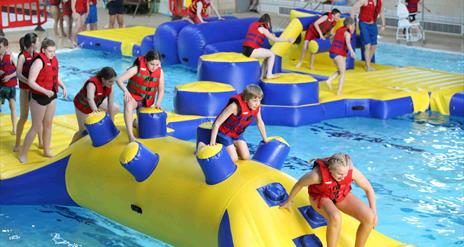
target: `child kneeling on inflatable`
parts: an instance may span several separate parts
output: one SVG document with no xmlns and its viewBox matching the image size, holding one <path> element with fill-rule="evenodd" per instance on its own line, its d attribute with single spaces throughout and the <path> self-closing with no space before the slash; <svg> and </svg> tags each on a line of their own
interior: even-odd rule
<svg viewBox="0 0 464 247">
<path fill-rule="evenodd" d="M 114 92 L 112 89 L 117 75 L 113 68 L 109 67 L 104 67 L 94 76 L 88 79 L 75 97 L 73 101 L 79 128 L 72 138 L 71 144 L 82 138 L 85 134 L 85 127 L 84 123 L 89 113 L 103 111 L 108 112 L 112 120 L 118 111 L 119 113 L 119 106 L 114 103 Z"/>
<path fill-rule="evenodd" d="M 133 111 L 142 107 L 153 107 L 161 109 L 161 105 L 164 95 L 164 73 L 161 67 L 160 54 L 151 49 L 143 56 L 137 57 L 132 66 L 123 74 L 117 79 L 117 84 L 124 94 L 124 119 L 128 136 L 129 142 L 135 141 L 135 137 L 133 133 L 134 122 Z M 127 86 L 124 86 L 124 81 L 128 81 Z"/>
<path fill-rule="evenodd" d="M 212 127 L 210 145 L 215 145 L 216 141 L 224 145 L 228 153 L 234 162 L 240 159 L 245 160 L 250 158 L 249 150 L 246 142 L 242 135 L 245 130 L 251 123 L 255 119 L 263 140 L 265 143 L 267 139 L 265 127 L 260 111 L 260 104 L 263 97 L 263 93 L 260 87 L 256 85 L 248 85 L 241 94 L 236 95 L 231 98 L 226 106 L 216 119 Z"/>
<path fill-rule="evenodd" d="M 377 220 L 375 194 L 371 184 L 361 172 L 353 166 L 351 159 L 348 154 L 337 153 L 328 158 L 318 159 L 314 162 L 313 170 L 304 175 L 294 186 L 291 191 L 288 200 L 281 205 L 281 208 L 290 209 L 294 198 L 303 187 L 308 186 L 308 191 L 310 202 L 313 208 L 328 220 L 326 239 L 328 247 L 336 247 L 340 233 L 342 220 L 340 211 L 351 216 L 361 222 L 357 230 L 355 246 L 364 246 L 372 229 L 377 225 Z M 369 207 L 351 193 L 351 183 L 354 182 L 365 191 L 369 203 Z"/>
</svg>

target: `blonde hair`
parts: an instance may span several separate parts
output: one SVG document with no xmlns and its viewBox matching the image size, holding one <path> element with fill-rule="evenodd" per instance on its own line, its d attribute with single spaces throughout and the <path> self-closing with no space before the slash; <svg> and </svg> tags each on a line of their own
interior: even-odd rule
<svg viewBox="0 0 464 247">
<path fill-rule="evenodd" d="M 242 97 L 244 101 L 248 101 L 254 98 L 257 98 L 262 99 L 263 97 L 263 93 L 262 89 L 258 86 L 254 84 L 250 84 L 252 85 L 248 85 L 241 94 Z"/>
<path fill-rule="evenodd" d="M 339 166 L 343 167 L 351 165 L 346 154 L 340 153 L 336 153 L 329 158 L 326 164 L 329 169 L 333 169 Z"/>
</svg>

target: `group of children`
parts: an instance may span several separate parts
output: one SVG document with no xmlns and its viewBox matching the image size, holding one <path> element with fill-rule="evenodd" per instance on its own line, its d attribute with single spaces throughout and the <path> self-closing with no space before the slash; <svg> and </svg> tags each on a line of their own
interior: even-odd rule
<svg viewBox="0 0 464 247">
<path fill-rule="evenodd" d="M 97 0 L 50 0 L 49 3 L 50 11 L 54 20 L 54 34 L 58 37 L 69 37 L 74 46 L 76 44 L 77 34 L 81 31 L 86 30 L 88 25 L 90 30 L 97 30 Z M 67 22 L 68 32 L 65 32 L 64 27 L 64 23 L 65 17 Z"/>
<path fill-rule="evenodd" d="M 37 35 L 30 33 L 21 38 L 21 52 L 18 57 L 18 65 L 7 51 L 8 41 L 4 38 L 0 39 L 0 76 L 1 80 L 0 99 L 9 99 L 12 116 L 13 132 L 17 136 L 14 151 L 19 152 L 19 160 L 23 163 L 27 163 L 27 153 L 34 138 L 38 134 L 40 147 L 44 149 L 44 156 L 53 156 L 50 149 L 51 131 L 56 104 L 58 88 L 62 88 L 63 96 L 67 95 L 66 87 L 59 77 L 59 65 L 55 54 L 56 46 L 53 40 L 47 39 L 41 42 L 40 50 L 36 52 Z M 316 160 L 313 170 L 302 177 L 292 189 L 288 200 L 281 205 L 282 208 L 290 208 L 292 201 L 303 186 L 308 186 L 308 193 L 312 206 L 328 220 L 327 237 L 328 246 L 335 246 L 338 240 L 341 227 L 340 211 L 352 216 L 360 221 L 355 246 L 363 246 L 366 242 L 370 232 L 377 223 L 375 196 L 371 185 L 361 172 L 354 167 L 349 156 L 345 154 L 335 154 L 330 157 Z M 160 108 L 164 95 L 164 77 L 159 54 L 153 50 L 138 58 L 119 78 L 112 67 L 104 67 L 94 76 L 87 80 L 73 100 L 79 128 L 73 137 L 71 143 L 77 142 L 85 133 L 84 120 L 91 112 L 106 111 L 113 119 L 119 108 L 114 102 L 113 86 L 115 81 L 124 94 L 124 117 L 129 143 L 136 140 L 133 132 L 134 122 L 133 111 L 141 107 L 153 107 Z M 202 143 L 198 146 L 223 144 L 227 152 L 234 161 L 251 158 L 243 133 L 255 119 L 263 141 L 268 142 L 265 126 L 261 116 L 260 105 L 264 94 L 258 85 L 248 85 L 243 92 L 232 97 L 214 122 L 209 143 Z M 293 42 L 293 39 L 277 38 L 271 33 L 271 21 L 269 15 L 265 14 L 256 22 L 250 25 L 243 47 L 243 53 L 248 56 L 267 59 L 264 73 L 266 78 L 274 78 L 272 67 L 275 55 L 268 49 L 262 48 L 264 39 L 268 38 L 276 42 Z M 334 36 L 334 40 L 330 49 L 330 56 L 338 67 L 338 71 L 328 79 L 328 86 L 336 76 L 340 76 L 339 93 L 343 82 L 345 60 L 348 53 L 354 57 L 350 42 L 354 26 L 354 20 L 347 16 L 344 22 L 344 27 L 338 29 Z M 309 37 L 323 37 L 328 34 L 340 16 L 340 11 L 334 10 L 320 18 L 309 31 Z M 354 180 L 366 193 L 369 203 L 369 207 L 349 191 Z M 20 119 L 17 123 L 14 108 L 16 76 L 20 83 Z M 21 136 L 30 109 L 32 117 L 32 125 L 21 146 Z"/>
</svg>

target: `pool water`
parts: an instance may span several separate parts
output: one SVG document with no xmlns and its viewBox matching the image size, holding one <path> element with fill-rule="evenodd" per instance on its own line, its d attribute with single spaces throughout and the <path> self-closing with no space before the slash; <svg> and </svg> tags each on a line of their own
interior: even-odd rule
<svg viewBox="0 0 464 247">
<path fill-rule="evenodd" d="M 371 182 L 376 193 L 379 220 L 379 224 L 376 229 L 389 236 L 404 242 L 420 246 L 464 246 L 464 131 L 464 120 L 423 113 L 387 120 L 360 118 L 347 118 L 330 120 L 308 126 L 294 128 L 274 126 L 266 126 L 268 135 L 280 135 L 291 144 L 291 151 L 282 170 L 297 179 L 310 170 L 310 165 L 305 161 L 313 158 L 327 156 L 336 152 L 345 152 L 351 155 L 356 166 Z M 57 206 L 0 206 L 0 246 L 49 246 L 53 245 L 76 246 L 170 246 L 157 240 L 119 224 L 87 209 Z M 85 80 L 103 66 L 111 65 L 120 74 L 133 62 L 133 58 L 119 58 L 106 53 L 84 50 L 77 50 L 70 52 L 58 52 L 61 76 L 67 85 L 71 100 Z M 173 110 L 172 98 L 175 85 L 196 80 L 196 74 L 180 65 L 164 67 L 166 78 L 166 95 L 162 105 L 167 110 Z M 255 150 L 260 137 L 257 127 L 250 127 L 244 137 L 249 141 L 251 152 Z M 68 99 L 61 99 L 57 106 L 57 115 L 74 113 L 72 102 Z M 364 192 L 355 186 L 354 193 L 365 200 Z M 116 99 L 122 106 L 122 93 L 116 88 Z M 379 48 L 379 58 L 384 55 Z"/>
</svg>

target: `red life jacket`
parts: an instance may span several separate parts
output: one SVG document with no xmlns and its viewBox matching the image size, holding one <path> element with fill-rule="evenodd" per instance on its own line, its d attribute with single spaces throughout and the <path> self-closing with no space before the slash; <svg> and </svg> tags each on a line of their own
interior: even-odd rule
<svg viewBox="0 0 464 247">
<path fill-rule="evenodd" d="M 87 0 L 76 0 L 75 11 L 80 14 L 82 14 L 88 12 L 87 4 Z"/>
<path fill-rule="evenodd" d="M 161 67 L 157 68 L 155 71 L 151 72 L 149 71 L 143 56 L 137 57 L 138 65 L 138 70 L 137 74 L 130 78 L 127 85 L 128 90 L 136 101 L 144 100 L 145 106 L 149 107 L 153 104 L 158 90 L 159 82 L 161 71 Z"/>
<path fill-rule="evenodd" d="M 414 13 L 418 12 L 418 5 L 420 0 L 408 0 L 406 1 L 407 3 L 407 8 L 409 12 L 410 13 Z"/>
<path fill-rule="evenodd" d="M 2 82 L 3 78 L 8 75 L 15 73 L 16 69 L 15 65 L 13 64 L 11 60 L 11 56 L 9 53 L 5 53 L 3 56 L 1 61 L 0 62 L 0 70 L 4 71 L 4 75 L 3 73 L 0 77 L 0 84 L 1 86 L 10 87 L 15 87 L 17 84 L 17 77 L 15 76 L 6 82 Z"/>
<path fill-rule="evenodd" d="M 366 6 L 362 6 L 360 9 L 359 20 L 363 22 L 369 23 L 373 22 L 374 23 L 376 22 L 379 14 L 382 7 L 382 0 L 377 0 L 377 4 L 375 4 L 374 0 L 368 0 L 368 2 Z"/>
<path fill-rule="evenodd" d="M 37 77 L 36 82 L 37 84 L 45 89 L 55 91 L 53 92 L 58 92 L 58 75 L 59 65 L 55 55 L 51 60 L 47 58 L 45 54 L 41 52 L 40 52 L 36 58 L 33 60 L 39 59 L 43 62 L 43 67 L 40 71 Z M 44 95 L 46 95 L 38 91 L 31 89 L 31 93 L 35 94 Z"/>
<path fill-rule="evenodd" d="M 22 54 L 24 57 L 24 62 L 22 68 L 22 75 L 27 78 L 28 78 L 30 68 L 34 59 L 34 58 L 38 56 L 38 53 L 34 51 L 32 56 L 27 50 L 25 50 L 21 52 L 18 57 Z M 21 82 L 23 81 L 19 80 L 19 86 L 22 90 L 23 89 L 29 90 L 30 88 L 27 83 L 27 81 L 25 82 Z"/>
<path fill-rule="evenodd" d="M 62 14 L 65 16 L 71 16 L 72 14 L 71 0 L 64 2 L 63 0 L 62 5 Z"/>
<path fill-rule="evenodd" d="M 260 32 L 259 32 L 258 28 L 262 26 L 267 29 L 269 29 L 268 23 L 262 22 L 257 21 L 252 23 L 249 27 L 243 43 L 243 46 L 245 46 L 253 48 L 261 48 L 263 45 L 266 38 L 266 36 Z"/>
<path fill-rule="evenodd" d="M 234 102 L 238 105 L 238 115 L 231 114 L 221 125 L 219 128 L 219 131 L 224 134 L 233 138 L 238 138 L 245 130 L 251 123 L 256 117 L 259 111 L 260 107 L 258 107 L 254 110 L 249 109 L 247 102 L 244 101 L 241 94 L 237 94 L 230 99 L 226 107 Z"/>
<path fill-rule="evenodd" d="M 49 0 L 49 5 L 59 5 L 61 1 L 62 0 Z"/>
<path fill-rule="evenodd" d="M 197 15 L 197 4 L 198 2 L 202 2 L 202 6 L 201 15 L 203 17 L 208 17 L 207 10 L 210 5 L 210 1 L 206 0 L 193 0 L 189 6 L 188 10 L 189 14 Z"/>
<path fill-rule="evenodd" d="M 73 101 L 76 108 L 80 110 L 82 112 L 86 114 L 92 113 L 92 109 L 90 107 L 87 96 L 87 85 L 90 83 L 94 84 L 96 88 L 94 96 L 94 101 L 97 106 L 98 107 L 104 100 L 104 99 L 110 95 L 112 91 L 112 87 L 107 87 L 103 86 L 103 83 L 95 76 L 86 81 L 84 85 L 75 97 Z"/>
<path fill-rule="evenodd" d="M 347 30 L 350 34 L 350 40 L 352 35 L 351 33 L 347 27 L 340 27 L 336 32 L 331 45 L 329 52 L 347 57 L 348 47 L 344 35 Z"/>
<path fill-rule="evenodd" d="M 349 194 L 351 190 L 352 176 L 353 169 L 351 166 L 346 177 L 342 181 L 338 182 L 334 179 L 330 173 L 328 168 L 325 163 L 329 158 L 325 158 L 323 159 L 319 159 L 314 162 L 314 166 L 318 166 L 320 171 L 321 179 L 321 184 L 310 185 L 308 188 L 308 193 L 311 197 L 316 198 L 322 198 L 326 197 L 330 199 L 335 202 L 340 202 Z"/>
<path fill-rule="evenodd" d="M 320 29 L 323 35 L 325 35 L 329 33 L 332 28 L 336 25 L 336 21 L 334 21 L 333 14 L 329 12 L 327 15 L 328 17 L 326 21 L 322 22 L 319 26 Z M 319 34 L 316 29 L 314 24 L 315 23 L 311 24 L 307 31 L 313 33 L 314 38 L 319 36 Z"/>
</svg>

